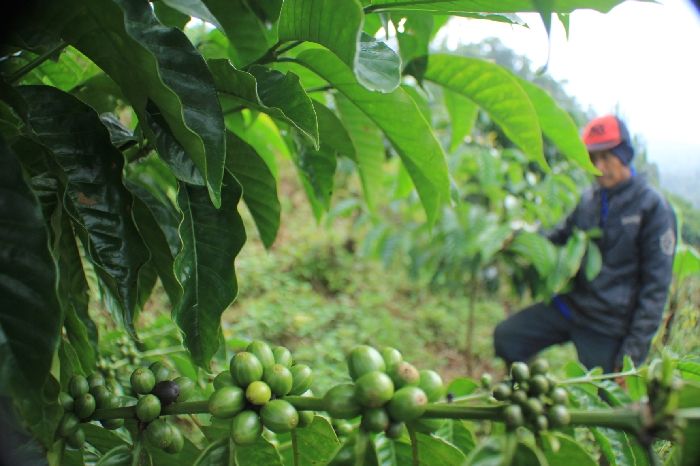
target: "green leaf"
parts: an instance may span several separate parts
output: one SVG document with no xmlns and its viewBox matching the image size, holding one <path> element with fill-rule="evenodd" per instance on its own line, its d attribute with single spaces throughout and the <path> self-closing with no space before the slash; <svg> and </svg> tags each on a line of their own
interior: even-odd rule
<svg viewBox="0 0 700 466">
<path fill-rule="evenodd" d="M 588 281 L 592 281 L 599 273 L 601 269 L 602 265 L 602 256 L 599 248 L 595 242 L 590 239 L 587 243 L 586 260 L 584 268 L 585 272 L 585 276 Z"/>
<path fill-rule="evenodd" d="M 524 466 L 548 466 L 547 460 L 544 454 L 538 446 L 528 444 L 523 442 L 519 442 L 516 449 L 512 462 L 513 465 Z"/>
<path fill-rule="evenodd" d="M 394 20 L 401 21 L 403 25 L 402 30 L 397 31 L 396 37 L 398 42 L 401 59 L 406 68 L 414 59 L 428 56 L 429 50 L 429 45 L 432 37 L 433 23 L 433 17 L 429 15 L 419 14 L 410 14 L 406 15 L 401 15 Z M 420 83 L 422 79 L 422 73 L 412 73 L 411 70 L 405 68 L 405 72 L 411 72 Z"/>
<path fill-rule="evenodd" d="M 206 182 L 214 206 L 221 206 L 220 194 L 225 158 L 225 146 L 223 117 L 211 75 L 204 61 L 181 30 L 162 26 L 155 17 L 149 3 L 123 0 L 98 0 L 87 2 L 72 0 L 73 18 L 65 26 L 63 34 L 70 43 L 90 58 L 118 84 L 138 115 L 140 121 L 149 121 L 146 108 L 149 101 L 159 110 L 165 123 Z"/>
<path fill-rule="evenodd" d="M 236 66 L 242 66 L 247 65 L 263 56 L 274 42 L 273 34 L 267 31 L 265 25 L 257 16 L 251 8 L 257 4 L 238 0 L 202 0 L 208 9 L 219 21 L 221 30 L 228 37 L 232 51 L 231 58 Z M 262 5 L 272 3 L 268 1 L 258 3 Z"/>
<path fill-rule="evenodd" d="M 681 243 L 678 247 L 674 260 L 673 267 L 673 272 L 678 283 L 683 283 L 686 278 L 692 275 L 700 274 L 700 253 L 694 248 Z"/>
<path fill-rule="evenodd" d="M 700 363 L 691 361 L 678 361 L 677 368 L 680 372 L 683 379 L 690 380 L 700 381 Z"/>
<path fill-rule="evenodd" d="M 211 443 L 203 450 L 197 459 L 193 464 L 193 466 L 227 466 L 231 464 L 230 458 L 229 441 L 226 437 L 225 439 L 221 439 Z"/>
<path fill-rule="evenodd" d="M 333 458 L 340 444 L 340 443 L 329 421 L 323 417 L 319 416 L 315 416 L 312 424 L 304 428 L 297 428 L 292 435 L 296 435 L 296 447 L 299 453 L 299 461 L 298 466 L 306 466 L 326 464 Z"/>
<path fill-rule="evenodd" d="M 176 276 L 185 290 L 179 307 L 173 309 L 173 316 L 184 335 L 184 342 L 196 363 L 204 367 L 219 347 L 220 316 L 236 297 L 238 289 L 234 269 L 234 260 L 246 240 L 243 223 L 237 209 L 242 193 L 241 187 L 232 176 L 225 174 L 225 182 L 222 189 L 222 207 L 216 210 L 207 200 L 206 193 L 201 187 L 181 185 L 178 195 L 178 204 L 185 217 L 178 230 L 184 247 L 175 260 Z"/>
<path fill-rule="evenodd" d="M 527 94 L 514 76 L 505 69 L 493 63 L 480 59 L 438 54 L 431 55 L 425 78 L 449 90 L 463 95 L 471 100 L 488 113 L 492 120 L 501 127 L 506 136 L 518 146 L 531 160 L 536 161 L 544 170 L 548 168 L 543 152 L 542 134 L 535 109 Z"/>
<path fill-rule="evenodd" d="M 447 391 L 448 393 L 452 393 L 455 397 L 458 397 L 468 395 L 474 392 L 474 391 L 481 385 L 472 379 L 465 377 L 457 377 L 452 380 L 448 386 Z"/>
<path fill-rule="evenodd" d="M 218 21 L 212 14 L 204 3 L 200 0 L 159 0 L 174 9 L 188 16 L 195 17 L 210 23 L 220 29 L 222 28 Z"/>
<path fill-rule="evenodd" d="M 435 0 L 431 1 L 419 0 L 369 0 L 370 6 L 365 7 L 365 12 L 409 12 L 418 11 L 423 13 L 442 14 L 448 14 L 458 16 L 478 12 L 501 13 L 528 12 L 539 12 L 535 2 L 531 2 L 520 0 L 500 0 L 496 3 L 482 0 Z M 577 9 L 593 9 L 605 13 L 624 0 L 553 0 L 552 5 L 552 12 L 569 13 Z"/>
<path fill-rule="evenodd" d="M 470 428 L 468 428 L 465 422 L 461 420 L 447 420 L 438 430 L 435 435 L 445 440 L 460 449 L 465 455 L 469 455 L 473 451 L 476 446 L 476 440 L 475 435 Z"/>
<path fill-rule="evenodd" d="M 47 60 L 20 80 L 20 84 L 41 84 L 53 86 L 65 91 L 69 91 L 100 72 L 99 68 L 89 61 L 77 50 L 72 47 L 67 47 L 54 59 Z M 26 65 L 30 60 L 35 60 L 37 56 L 30 54 L 26 54 L 26 60 L 12 60 L 18 64 Z"/>
<path fill-rule="evenodd" d="M 514 239 L 509 248 L 511 250 L 524 258 L 534 266 L 541 277 L 547 277 L 553 270 L 555 266 L 557 258 L 557 251 L 554 245 L 548 240 L 539 234 L 527 232 L 520 232 Z"/>
<path fill-rule="evenodd" d="M 555 452 L 551 447 L 550 442 L 543 442 L 544 453 L 549 466 L 568 466 L 574 464 L 578 466 L 595 466 L 599 463 L 588 453 L 578 441 L 564 434 L 558 432 L 554 432 L 550 434 L 555 438 L 559 446 Z"/>
<path fill-rule="evenodd" d="M 279 202 L 275 178 L 263 159 L 257 153 L 254 148 L 231 132 L 227 132 L 227 149 L 228 153 L 226 164 L 227 169 L 241 184 L 243 191 L 243 198 L 254 219 L 262 241 L 266 248 L 270 248 L 276 237 L 279 228 L 281 207 Z"/>
<path fill-rule="evenodd" d="M 490 437 L 485 441 L 478 445 L 470 454 L 464 464 L 471 466 L 483 466 L 506 465 L 511 464 L 509 456 L 505 450 L 504 437 Z"/>
<path fill-rule="evenodd" d="M 218 91 L 236 100 L 239 104 L 262 112 L 294 126 L 318 148 L 319 144 L 318 124 L 311 100 L 300 84 L 298 76 L 292 73 L 286 74 L 257 65 L 250 67 L 249 72 L 235 69 L 227 60 L 217 59 L 207 61 L 214 77 Z"/>
<path fill-rule="evenodd" d="M 63 313 L 56 295 L 58 278 L 54 261 L 50 252 L 48 234 L 38 201 L 28 185 L 16 156 L 0 138 L 0 197 L 5 201 L 0 203 L 0 244 L 4 245 L 0 251 L 0 329 L 4 335 L 6 345 L 20 372 L 31 385 L 42 386 L 47 378 L 58 342 Z"/>
<path fill-rule="evenodd" d="M 85 433 L 86 441 L 98 450 L 98 452 L 104 455 L 111 450 L 121 446 L 128 446 L 127 442 L 114 432 L 90 423 L 84 423 L 81 427 Z"/>
<path fill-rule="evenodd" d="M 351 0 L 340 2 L 333 0 L 288 0 L 283 3 L 278 25 L 278 33 L 280 42 L 291 41 L 308 41 L 317 43 L 326 47 L 351 69 L 355 70 L 363 16 L 361 6 L 357 0 Z"/>
<path fill-rule="evenodd" d="M 378 466 L 394 466 L 398 465 L 395 450 L 395 442 L 387 438 L 383 433 L 380 433 L 375 436 L 371 437 L 371 443 L 367 454 L 371 456 L 372 462 Z"/>
<path fill-rule="evenodd" d="M 470 134 L 478 116 L 479 107 L 469 99 L 458 93 L 450 91 L 449 89 L 443 89 L 443 95 L 446 109 L 450 118 L 451 126 L 451 136 L 449 148 L 449 152 L 454 152 L 462 143 L 465 137 Z"/>
<path fill-rule="evenodd" d="M 348 99 L 341 95 L 335 95 L 335 103 L 341 118 L 343 126 L 347 128 L 352 144 L 356 150 L 352 158 L 356 165 L 361 181 L 365 200 L 370 210 L 375 212 L 377 200 L 381 197 L 381 192 L 383 180 L 383 163 L 386 157 L 382 134 L 377 125 Z"/>
<path fill-rule="evenodd" d="M 351 137 L 343 123 L 334 112 L 320 102 L 313 100 L 314 110 L 317 116 L 319 125 L 319 134 L 321 142 L 339 154 L 347 157 L 353 160 L 357 160 L 357 153 Z"/>
<path fill-rule="evenodd" d="M 430 106 L 428 101 L 428 97 L 426 96 L 424 91 L 416 86 L 406 85 L 408 84 L 402 84 L 401 86 L 403 90 L 407 92 L 415 102 L 424 118 L 428 123 L 432 123 L 432 118 Z"/>
<path fill-rule="evenodd" d="M 282 459 L 276 448 L 267 440 L 260 436 L 257 442 L 249 445 L 237 445 L 235 451 L 235 458 L 237 466 L 257 466 L 261 465 L 272 466 L 283 466 Z"/>
<path fill-rule="evenodd" d="M 184 291 L 173 270 L 175 258 L 183 248 L 183 242 L 179 235 L 178 228 L 184 217 L 177 204 L 177 194 L 179 187 L 176 180 L 165 163 L 153 154 L 125 166 L 124 183 L 134 196 L 139 199 L 134 201 L 132 212 L 138 229 L 151 255 L 150 262 L 155 268 L 173 307 L 178 307 Z"/>
<path fill-rule="evenodd" d="M 165 26 L 177 28 L 183 30 L 188 22 L 191 20 L 190 15 L 181 12 L 169 6 L 163 1 L 154 1 L 153 6 L 154 12 L 159 21 Z"/>
<path fill-rule="evenodd" d="M 628 394 L 633 401 L 640 401 L 647 393 L 646 388 L 646 384 L 643 377 L 634 375 L 636 376 L 629 376 L 625 378 Z M 634 364 L 629 355 L 624 355 L 622 371 L 627 372 L 635 369 Z M 680 369 L 680 362 L 678 368 Z"/>
<path fill-rule="evenodd" d="M 112 449 L 103 455 L 95 465 L 96 466 L 132 466 L 132 451 L 127 445 L 121 445 Z"/>
<path fill-rule="evenodd" d="M 321 145 L 320 150 L 316 150 L 298 136 L 295 140 L 297 149 L 292 156 L 299 173 L 304 189 L 311 204 L 316 219 L 320 220 L 321 216 L 330 209 L 334 177 L 337 164 L 337 158 L 335 152 L 325 144 Z"/>
<path fill-rule="evenodd" d="M 289 159 L 291 158 L 288 147 L 283 139 L 277 126 L 271 118 L 264 114 L 260 114 L 248 125 L 244 124 L 239 114 L 229 116 L 226 120 L 228 128 L 238 136 L 253 147 L 265 162 L 273 176 L 278 180 L 278 169 L 276 159 L 278 157 Z"/>
<path fill-rule="evenodd" d="M 64 324 L 67 336 L 72 345 L 76 350 L 82 367 L 86 370 L 91 369 L 95 366 L 97 342 L 97 329 L 88 312 L 89 298 L 89 287 L 84 273 L 83 266 L 73 230 L 66 212 L 61 210 L 56 210 L 52 222 L 60 223 L 54 226 L 58 231 L 54 248 L 54 255 L 59 267 L 59 291 L 58 295 L 64 314 Z"/>
<path fill-rule="evenodd" d="M 578 127 L 570 115 L 556 103 L 554 99 L 543 89 L 521 78 L 517 78 L 520 84 L 530 98 L 539 119 L 539 123 L 543 133 L 559 150 L 563 154 L 591 174 L 598 174 L 599 172 L 591 162 L 588 152 L 579 135 Z"/>
<path fill-rule="evenodd" d="M 361 84 L 367 89 L 386 93 L 391 92 L 399 86 L 401 79 L 401 58 L 388 46 L 383 42 L 379 41 L 362 32 L 359 44 L 359 50 L 357 62 L 354 69 L 357 80 Z"/>
<path fill-rule="evenodd" d="M 74 222 L 86 250 L 100 278 L 117 302 L 119 309 L 113 309 L 113 316 L 133 334 L 132 320 L 139 307 L 137 280 L 138 271 L 148 258 L 147 251 L 130 216 L 131 196 L 121 182 L 122 155 L 111 145 L 109 135 L 94 111 L 74 97 L 51 87 L 41 86 L 25 86 L 18 88 L 28 106 L 28 125 L 32 127 L 33 138 L 48 150 L 62 171 L 61 176 L 66 177 L 64 202 Z M 76 127 L 82 128 L 80 132 L 75 132 Z M 58 118 L 59 114 L 70 117 Z"/>
<path fill-rule="evenodd" d="M 440 438 L 434 437 L 417 432 L 416 435 L 418 454 L 418 460 L 419 464 L 430 464 L 453 465 L 463 464 L 466 458 L 464 454 L 459 449 Z M 397 463 L 401 465 L 413 464 L 412 448 L 409 444 L 398 441 L 394 443 L 396 453 Z"/>
<path fill-rule="evenodd" d="M 325 79 L 364 113 L 380 128 L 392 143 L 412 177 L 426 212 L 428 223 L 432 225 L 439 214 L 440 208 L 449 198 L 449 184 L 445 155 L 431 128 L 422 116 L 415 103 L 403 89 L 398 88 L 390 94 L 371 93 L 356 82 L 349 69 L 336 57 L 329 52 L 320 49 L 303 51 L 297 58 L 299 62 Z M 400 120 L 395 119 L 396 114 L 403 115 Z"/>
</svg>

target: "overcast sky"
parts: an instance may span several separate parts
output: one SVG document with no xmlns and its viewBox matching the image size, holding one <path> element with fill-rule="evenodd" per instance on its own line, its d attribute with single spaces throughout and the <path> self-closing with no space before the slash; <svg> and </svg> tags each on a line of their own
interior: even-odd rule
<svg viewBox="0 0 700 466">
<path fill-rule="evenodd" d="M 574 12 L 571 16 L 568 41 L 561 23 L 553 22 L 549 72 L 554 78 L 567 81 L 565 88 L 586 108 L 590 106 L 598 113 L 614 113 L 617 108 L 625 119 L 631 132 L 639 135 L 646 141 L 650 159 L 657 163 L 662 171 L 690 170 L 700 173 L 700 17 L 689 0 L 662 0 L 658 3 L 627 1 L 606 14 L 587 10 Z M 505 45 L 530 58 L 536 68 L 547 62 L 547 36 L 538 15 L 521 15 L 531 28 L 514 26 L 479 20 L 453 19 L 437 39 L 446 38 L 448 47 L 460 42 L 475 42 L 490 36 L 498 37 Z"/>
</svg>

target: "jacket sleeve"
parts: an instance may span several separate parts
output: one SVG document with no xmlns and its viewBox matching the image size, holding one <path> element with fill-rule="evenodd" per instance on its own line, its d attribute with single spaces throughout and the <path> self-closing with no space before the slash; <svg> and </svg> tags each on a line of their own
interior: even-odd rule
<svg viewBox="0 0 700 466">
<path fill-rule="evenodd" d="M 621 364 L 623 356 L 628 354 L 637 365 L 641 364 L 647 355 L 651 341 L 657 330 L 662 317 L 672 276 L 672 270 L 676 241 L 676 234 L 675 215 L 666 201 L 659 197 L 653 208 L 649 210 L 642 220 L 640 235 L 640 278 L 639 291 L 637 297 L 637 306 L 630 322 L 629 331 L 622 344 L 618 357 L 618 364 Z"/>
</svg>

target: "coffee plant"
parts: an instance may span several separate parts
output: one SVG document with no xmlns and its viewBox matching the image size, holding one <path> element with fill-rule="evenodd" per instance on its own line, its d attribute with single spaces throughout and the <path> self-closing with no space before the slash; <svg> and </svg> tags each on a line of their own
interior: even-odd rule
<svg viewBox="0 0 700 466">
<path fill-rule="evenodd" d="M 450 15 L 522 25 L 518 12 L 538 12 L 548 27 L 554 14 L 567 25 L 569 12 L 583 7 L 608 12 L 619 0 L 503 1 L 488 5 L 476 0 L 230 0 L 60 0 L 24 3 L 19 11 L 3 11 L 12 18 L 0 45 L 0 385 L 3 410 L 3 462 L 79 465 L 160 464 L 442 464 L 596 462 L 576 438 L 582 435 L 612 464 L 656 462 L 659 453 L 679 464 L 696 464 L 698 427 L 698 387 L 692 379 L 700 372 L 692 362 L 667 359 L 643 369 L 625 368 L 630 393 L 605 383 L 612 375 L 585 373 L 557 381 L 541 367 L 515 366 L 511 377 L 492 391 L 462 378 L 445 387 L 433 371 L 419 370 L 394 351 L 360 347 L 349 354 L 349 378 L 319 397 L 309 391 L 313 369 L 295 362 L 289 350 L 257 341 L 231 357 L 223 357 L 220 317 L 239 292 L 233 263 L 248 237 L 239 210 L 245 203 L 264 246 L 272 246 L 280 225 L 278 157 L 291 159 L 317 219 L 329 210 L 339 163 L 349 164 L 360 182 L 367 211 L 381 215 L 385 174 L 400 181 L 402 190 L 418 196 L 423 224 L 434 225 L 453 204 L 446 154 L 427 117 L 423 85 L 430 82 L 448 92 L 454 142 L 467 135 L 459 105 L 477 107 L 493 121 L 527 161 L 550 171 L 543 153 L 543 136 L 569 161 L 594 172 L 573 120 L 544 90 L 486 60 L 430 52 L 428 44 Z M 143 347 L 148 329 L 137 326 L 158 281 L 164 287 L 177 331 L 173 350 Z M 88 307 L 95 295 L 124 334 L 117 339 L 118 350 L 104 351 L 104 330 Z"/>
</svg>

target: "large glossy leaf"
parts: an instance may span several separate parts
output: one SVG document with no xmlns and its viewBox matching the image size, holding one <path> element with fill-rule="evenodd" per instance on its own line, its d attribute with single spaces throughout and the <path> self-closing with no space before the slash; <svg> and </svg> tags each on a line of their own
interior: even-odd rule
<svg viewBox="0 0 700 466">
<path fill-rule="evenodd" d="M 72 226 L 66 212 L 56 210 L 53 221 L 55 230 L 59 230 L 56 234 L 54 252 L 59 268 L 59 296 L 64 312 L 64 324 L 67 336 L 77 353 L 83 368 L 87 369 L 95 366 L 97 342 L 97 329 L 88 312 L 89 296 L 89 290 L 75 236 Z"/>
<path fill-rule="evenodd" d="M 465 455 L 457 448 L 444 440 L 428 435 L 420 433 L 416 433 L 418 456 L 419 464 L 431 464 L 454 465 L 463 464 L 466 459 Z M 395 442 L 395 447 L 397 463 L 401 465 L 410 464 L 414 464 L 412 460 L 412 449 L 411 445 L 401 442 Z"/>
<path fill-rule="evenodd" d="M 296 136 L 295 141 L 297 149 L 292 156 L 298 171 L 303 186 L 309 200 L 316 219 L 320 220 L 321 216 L 330 209 L 334 177 L 337 164 L 337 157 L 332 148 L 322 143 L 320 149 L 316 150 L 304 139 Z"/>
<path fill-rule="evenodd" d="M 34 139 L 46 148 L 60 167 L 66 180 L 64 201 L 72 216 L 85 248 L 101 279 L 119 305 L 119 309 L 114 309 L 114 317 L 123 323 L 129 331 L 133 332 L 132 320 L 138 307 L 137 273 L 149 256 L 130 216 L 131 196 L 122 184 L 121 175 L 123 157 L 110 143 L 109 134 L 94 111 L 74 97 L 48 86 L 26 86 L 18 88 L 28 107 L 28 123 L 31 127 Z"/>
<path fill-rule="evenodd" d="M 326 464 L 332 459 L 337 450 L 340 443 L 329 421 L 325 418 L 317 415 L 310 426 L 296 429 L 293 434 L 295 436 L 292 441 L 296 443 L 296 448 L 299 453 L 299 462 L 294 464 L 301 466 L 308 466 Z M 291 451 L 285 449 L 285 461 L 289 457 L 291 458 Z M 287 464 L 293 464 L 293 460 L 287 460 Z"/>
<path fill-rule="evenodd" d="M 298 77 L 292 73 L 286 74 L 257 65 L 250 68 L 248 72 L 235 69 L 227 60 L 217 59 L 207 61 L 214 76 L 218 91 L 236 100 L 239 104 L 262 112 L 294 126 L 318 148 L 319 141 L 318 130 L 318 124 L 311 100 L 301 86 Z"/>
<path fill-rule="evenodd" d="M 290 0 L 284 2 L 280 17 L 278 30 L 280 41 L 308 41 L 323 45 L 331 51 L 354 72 L 359 83 L 368 89 L 384 92 L 390 92 L 400 84 L 400 58 L 390 47 L 368 34 L 362 33 L 362 13 L 359 3 L 355 0 L 339 2 L 332 0 Z"/>
<path fill-rule="evenodd" d="M 232 60 L 236 66 L 246 65 L 263 56 L 274 42 L 272 35 L 250 7 L 254 6 L 242 0 L 202 0 L 209 10 L 218 20 L 221 25 L 220 29 L 225 33 L 229 40 L 232 51 Z"/>
<path fill-rule="evenodd" d="M 235 114 L 226 118 L 226 123 L 228 128 L 246 142 L 252 146 L 265 162 L 268 168 L 275 178 L 278 179 L 278 174 L 277 157 L 281 157 L 288 160 L 291 156 L 289 150 L 275 122 L 267 114 L 261 114 L 247 125 L 240 116 L 240 114 Z"/>
<path fill-rule="evenodd" d="M 525 232 L 521 232 L 514 239 L 509 248 L 517 254 L 520 255 L 533 264 L 540 276 L 545 277 L 554 269 L 557 259 L 557 251 L 554 245 L 544 237 L 535 233 Z"/>
<path fill-rule="evenodd" d="M 94 466 L 131 466 L 135 463 L 132 462 L 133 458 L 132 451 L 129 446 L 121 445 L 110 450 L 102 456 L 100 458 Z"/>
<path fill-rule="evenodd" d="M 353 160 L 357 160 L 357 155 L 355 147 L 351 138 L 346 128 L 335 113 L 323 104 L 314 100 L 313 105 L 318 119 L 319 127 L 319 134 L 322 144 L 325 144 L 339 154 L 347 157 Z"/>
<path fill-rule="evenodd" d="M 221 315 L 236 297 L 238 289 L 234 269 L 234 260 L 246 240 L 244 227 L 237 206 L 242 194 L 241 187 L 232 176 L 226 174 L 222 192 L 222 205 L 220 209 L 214 208 L 208 200 L 204 188 L 181 185 L 178 195 L 178 204 L 185 217 L 178 230 L 184 247 L 175 260 L 176 276 L 185 290 L 179 307 L 173 309 L 173 315 L 184 336 L 185 345 L 198 365 L 205 366 L 218 348 Z"/>
<path fill-rule="evenodd" d="M 409 14 L 404 16 L 399 16 L 394 20 L 400 21 L 402 26 L 397 32 L 396 36 L 398 42 L 401 59 L 404 67 L 404 72 L 415 76 L 418 81 L 422 81 L 423 75 L 425 71 L 428 59 L 429 45 L 432 38 L 433 22 L 433 17 L 429 15 L 419 14 Z"/>
<path fill-rule="evenodd" d="M 159 0 L 177 11 L 178 11 L 189 16 L 198 18 L 210 23 L 218 28 L 222 28 L 217 19 L 212 14 L 202 0 Z"/>
<path fill-rule="evenodd" d="M 362 33 L 359 44 L 359 51 L 356 64 L 354 69 L 358 82 L 366 88 L 370 90 L 382 92 L 391 92 L 399 86 L 401 79 L 401 58 L 387 45 L 383 42 L 375 39 L 367 34 Z"/>
<path fill-rule="evenodd" d="M 258 441 L 252 444 L 243 446 L 237 445 L 235 451 L 235 458 L 237 466 L 257 466 L 261 465 L 274 466 L 283 466 L 282 459 L 278 451 L 269 441 L 262 437 L 259 437 Z"/>
<path fill-rule="evenodd" d="M 364 2 L 370 5 L 364 8 L 366 12 L 410 12 L 417 11 L 425 13 L 442 14 L 448 14 L 456 16 L 478 12 L 501 13 L 526 12 L 539 12 L 535 2 L 527 0 L 501 0 L 494 2 L 486 0 L 371 0 Z M 624 0 L 553 0 L 550 11 L 562 13 L 567 13 L 577 9 L 594 9 L 603 13 L 607 12 Z"/>
<path fill-rule="evenodd" d="M 49 249 L 49 237 L 38 201 L 28 185 L 16 156 L 0 138 L 0 242 L 3 246 L 0 251 L 0 328 L 6 341 L 4 348 L 11 353 L 5 357 L 11 357 L 22 374 L 31 385 L 42 386 L 47 378 L 60 333 L 62 310 L 56 295 L 58 278 L 55 263 Z"/>
<path fill-rule="evenodd" d="M 426 212 L 429 224 L 435 223 L 441 205 L 449 200 L 449 182 L 444 152 L 428 124 L 409 95 L 401 87 L 389 94 L 372 93 L 361 86 L 354 78 L 350 70 L 334 55 L 324 50 L 308 50 L 298 55 L 297 60 L 329 82 L 378 126 L 392 143 L 412 177 Z M 403 115 L 400 120 L 395 119 L 396 115 Z"/>
<path fill-rule="evenodd" d="M 543 442 L 544 452 L 549 466 L 568 466 L 574 464 L 578 466 L 594 466 L 598 464 L 592 456 L 585 450 L 581 444 L 574 439 L 566 435 L 559 433 L 552 433 L 558 443 L 559 447 L 556 451 L 552 449 L 549 442 Z"/>
<path fill-rule="evenodd" d="M 181 30 L 162 26 L 156 19 L 148 2 L 120 0 L 98 0 L 87 2 L 72 0 L 73 18 L 66 25 L 63 33 L 66 39 L 104 70 L 120 87 L 142 121 L 148 121 L 146 109 L 149 100 L 159 109 L 168 127 L 206 181 L 213 204 L 220 206 L 220 192 L 225 160 L 225 141 L 223 117 L 212 78 L 204 61 Z M 183 171 L 177 160 L 171 165 L 176 175 Z"/>
<path fill-rule="evenodd" d="M 278 25 L 279 41 L 311 41 L 325 46 L 350 68 L 354 70 L 356 64 L 362 23 L 362 10 L 358 0 L 351 0 L 339 2 L 335 0 L 288 0 L 283 3 Z"/>
<path fill-rule="evenodd" d="M 543 153 L 542 135 L 535 109 L 527 94 L 514 76 L 499 65 L 480 59 L 454 56 L 443 54 L 433 54 L 430 59 L 424 79 L 432 81 L 451 91 L 464 95 L 481 107 L 502 129 L 508 138 L 516 144 L 530 159 L 539 163 L 544 169 L 548 168 Z"/>
<path fill-rule="evenodd" d="M 377 125 L 348 99 L 341 95 L 337 95 L 334 100 L 341 117 L 342 122 L 347 131 L 356 150 L 352 159 L 356 163 L 363 189 L 365 199 L 370 211 L 375 211 L 377 201 L 381 196 L 381 191 L 383 180 L 383 173 L 382 166 L 386 156 L 382 134 Z"/>
<path fill-rule="evenodd" d="M 518 81 L 529 97 L 537 113 L 542 131 L 547 138 L 554 143 L 560 152 L 590 173 L 597 175 L 598 171 L 592 163 L 587 150 L 580 137 L 577 125 L 568 113 L 557 105 L 556 101 L 543 89 L 519 77 Z"/>
<path fill-rule="evenodd" d="M 266 163 L 257 153 L 254 148 L 231 132 L 227 132 L 227 149 L 228 153 L 226 164 L 227 169 L 241 184 L 243 191 L 243 198 L 254 219 L 262 241 L 266 248 L 270 248 L 276 237 L 280 222 L 280 216 L 281 206 L 278 198 L 276 180 Z"/>
<path fill-rule="evenodd" d="M 69 91 L 100 72 L 100 70 L 93 63 L 88 60 L 77 50 L 72 47 L 68 47 L 60 53 L 56 60 L 46 60 L 39 66 L 26 75 L 20 82 L 22 84 L 41 84 L 50 85 L 65 91 Z M 27 53 L 27 61 L 36 59 L 37 57 Z M 26 65 L 25 60 L 13 60 L 14 63 Z"/>
<path fill-rule="evenodd" d="M 469 455 L 476 445 L 476 439 L 474 434 L 470 428 L 468 428 L 465 422 L 461 420 L 447 420 L 435 434 L 461 450 L 465 455 Z"/>
<path fill-rule="evenodd" d="M 478 106 L 468 98 L 459 93 L 453 92 L 448 89 L 443 89 L 443 96 L 445 104 L 451 123 L 450 127 L 451 133 L 449 151 L 452 152 L 463 142 L 464 138 L 470 134 L 478 115 Z"/>
</svg>

